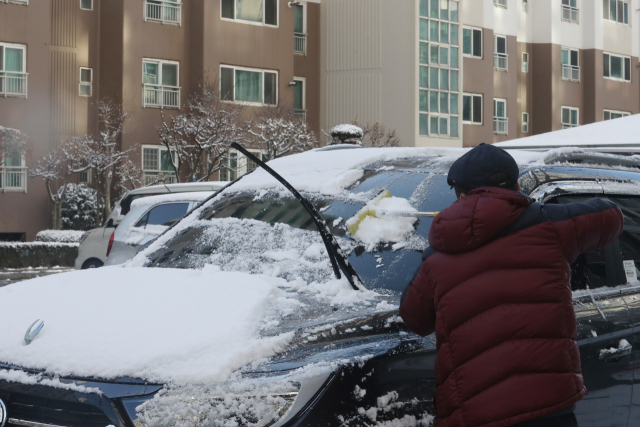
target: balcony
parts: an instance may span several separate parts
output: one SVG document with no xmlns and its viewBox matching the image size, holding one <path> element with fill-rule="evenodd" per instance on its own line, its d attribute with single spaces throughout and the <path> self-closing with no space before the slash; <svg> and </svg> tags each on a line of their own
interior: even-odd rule
<svg viewBox="0 0 640 427">
<path fill-rule="evenodd" d="M 567 64 L 562 64 L 562 80 L 574 82 L 580 82 L 580 67 Z"/>
<path fill-rule="evenodd" d="M 494 69 L 500 71 L 508 71 L 508 55 L 503 53 L 494 53 Z"/>
<path fill-rule="evenodd" d="M 182 4 L 180 3 L 169 1 L 165 1 L 145 0 L 145 21 L 149 21 L 160 22 L 164 24 L 174 24 L 181 25 L 181 12 Z"/>
<path fill-rule="evenodd" d="M 28 78 L 27 80 L 28 73 L 14 72 L 0 72 L 0 96 L 5 97 L 21 97 L 26 98 L 27 94 Z"/>
<path fill-rule="evenodd" d="M 157 108 L 180 109 L 180 88 L 178 87 L 144 84 L 143 106 L 146 108 Z"/>
<path fill-rule="evenodd" d="M 562 5 L 562 20 L 565 21 L 573 23 L 579 23 L 579 9 L 577 8 L 566 5 Z"/>
<path fill-rule="evenodd" d="M 294 109 L 294 116 L 297 118 L 306 122 L 307 118 L 307 110 L 299 109 Z"/>
<path fill-rule="evenodd" d="M 508 118 L 498 117 L 494 117 L 493 124 L 493 128 L 494 134 L 507 135 L 508 133 Z"/>
<path fill-rule="evenodd" d="M 27 192 L 27 167 L 0 167 L 0 192 Z"/>
<path fill-rule="evenodd" d="M 306 55 L 307 34 L 299 33 L 294 33 L 294 53 L 297 54 Z"/>
<path fill-rule="evenodd" d="M 494 7 L 495 6 L 505 8 L 507 8 L 507 0 L 493 0 Z"/>
</svg>

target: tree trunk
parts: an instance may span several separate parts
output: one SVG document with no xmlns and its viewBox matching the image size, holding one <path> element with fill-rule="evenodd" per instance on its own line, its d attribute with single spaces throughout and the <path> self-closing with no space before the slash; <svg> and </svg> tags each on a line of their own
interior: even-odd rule
<svg viewBox="0 0 640 427">
<path fill-rule="evenodd" d="M 62 226 L 61 210 L 62 200 L 53 202 L 54 204 L 52 212 L 52 228 L 55 230 L 61 230 Z"/>
<path fill-rule="evenodd" d="M 110 204 L 111 198 L 111 183 L 112 179 L 110 178 L 106 178 L 105 181 L 104 201 L 105 203 L 104 209 L 105 217 L 105 221 L 108 219 L 111 214 L 111 202 Z"/>
</svg>

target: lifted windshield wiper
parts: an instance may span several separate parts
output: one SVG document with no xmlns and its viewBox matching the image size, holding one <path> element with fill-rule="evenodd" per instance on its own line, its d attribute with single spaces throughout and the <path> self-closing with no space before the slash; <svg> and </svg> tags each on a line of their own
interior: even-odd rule
<svg viewBox="0 0 640 427">
<path fill-rule="evenodd" d="M 312 204 L 305 198 L 290 184 L 281 176 L 263 162 L 240 145 L 234 142 L 230 146 L 242 153 L 261 167 L 276 179 L 283 185 L 297 198 L 316 224 L 326 248 L 335 274 L 339 280 L 341 277 L 340 271 L 341 269 L 354 290 L 360 290 L 364 288 L 361 280 L 347 259 L 330 230 L 326 222 Z"/>
</svg>

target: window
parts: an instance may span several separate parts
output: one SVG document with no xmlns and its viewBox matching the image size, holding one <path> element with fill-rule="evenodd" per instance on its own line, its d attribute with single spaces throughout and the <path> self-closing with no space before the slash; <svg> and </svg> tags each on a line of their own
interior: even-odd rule
<svg viewBox="0 0 640 427">
<path fill-rule="evenodd" d="M 176 24 L 181 25 L 182 0 L 145 0 L 145 21 L 160 22 L 164 24 Z"/>
<path fill-rule="evenodd" d="M 87 10 L 93 10 L 93 0 L 80 0 L 80 9 Z"/>
<path fill-rule="evenodd" d="M 522 55 L 522 72 L 524 73 L 528 73 L 529 69 L 529 55 L 527 52 L 523 52 Z"/>
<path fill-rule="evenodd" d="M 522 112 L 522 133 L 528 133 L 529 131 L 529 113 L 524 112 L 523 114 Z"/>
<path fill-rule="evenodd" d="M 9 44 L 5 43 L 0 43 L 0 96 L 22 97 L 26 98 L 27 94 L 26 53 L 26 46 L 22 45 Z"/>
<path fill-rule="evenodd" d="M 577 7 L 577 0 L 562 0 L 562 20 L 573 23 L 579 23 L 579 11 Z"/>
<path fill-rule="evenodd" d="M 482 29 L 469 28 L 465 27 L 463 30 L 463 55 L 468 56 L 482 58 L 482 44 L 483 34 Z"/>
<path fill-rule="evenodd" d="M 27 169 L 25 164 L 24 157 L 21 152 L 13 152 L 0 158 L 0 192 L 10 192 L 15 191 L 22 192 L 26 192 L 27 180 Z"/>
<path fill-rule="evenodd" d="M 505 36 L 496 35 L 494 38 L 494 69 L 502 71 L 508 71 L 507 39 Z"/>
<path fill-rule="evenodd" d="M 302 120 L 306 120 L 306 78 L 294 77 L 294 81 L 296 84 L 294 87 L 294 98 L 293 103 L 294 113 L 296 117 Z"/>
<path fill-rule="evenodd" d="M 463 123 L 467 124 L 471 124 L 482 125 L 483 121 L 483 95 L 467 94 L 463 94 Z"/>
<path fill-rule="evenodd" d="M 523 12 L 528 13 L 528 0 L 522 0 L 522 8 Z"/>
<path fill-rule="evenodd" d="M 6 3 L 11 3 L 27 5 L 29 4 L 29 0 L 0 0 L 0 3 L 4 1 Z"/>
<path fill-rule="evenodd" d="M 579 54 L 578 50 L 565 48 L 561 48 L 562 79 L 574 82 L 580 82 L 580 77 Z"/>
<path fill-rule="evenodd" d="M 562 123 L 562 128 L 565 129 L 579 126 L 579 109 L 571 107 L 562 107 L 562 115 L 561 119 Z"/>
<path fill-rule="evenodd" d="M 630 0 L 603 0 L 603 16 L 605 20 L 609 20 L 624 24 L 629 24 L 629 20 Z"/>
<path fill-rule="evenodd" d="M 495 6 L 505 8 L 507 8 L 507 0 L 493 0 L 494 7 Z"/>
<path fill-rule="evenodd" d="M 612 110 L 606 110 L 605 108 L 604 113 L 604 120 L 610 120 L 623 117 L 626 117 L 631 115 L 631 113 L 627 112 L 618 111 Z"/>
<path fill-rule="evenodd" d="M 278 0 L 221 0 L 221 17 L 224 19 L 229 19 L 251 24 L 274 26 L 278 26 Z"/>
<path fill-rule="evenodd" d="M 179 62 L 148 59 L 143 59 L 143 86 L 144 84 L 143 103 L 143 107 L 162 108 L 180 108 Z"/>
<path fill-rule="evenodd" d="M 168 226 L 172 225 L 174 221 L 183 217 L 188 212 L 189 203 L 168 203 L 156 206 L 149 210 L 138 222 L 134 227 L 144 228 L 148 225 L 155 225 Z"/>
<path fill-rule="evenodd" d="M 144 183 L 148 185 L 162 181 L 166 183 L 171 183 L 175 182 L 175 171 L 172 166 L 168 148 L 161 146 L 142 146 L 142 164 Z M 173 151 L 171 157 L 176 161 L 175 151 L 174 153 Z"/>
<path fill-rule="evenodd" d="M 506 110 L 507 112 L 507 101 L 504 99 L 494 99 L 494 133 L 499 134 L 508 135 L 508 120 Z"/>
<path fill-rule="evenodd" d="M 79 91 L 79 95 L 85 97 L 92 97 L 92 82 L 93 78 L 92 74 L 92 69 L 88 68 L 80 67 L 80 76 Z"/>
<path fill-rule="evenodd" d="M 418 127 L 419 135 L 427 136 L 459 138 L 460 59 L 459 34 L 459 6 L 458 1 L 446 0 L 420 0 L 419 35 L 419 56 Z"/>
<path fill-rule="evenodd" d="M 306 4 L 302 4 L 298 5 L 294 5 L 294 53 L 299 54 L 306 55 L 307 21 L 307 10 Z"/>
<path fill-rule="evenodd" d="M 278 95 L 277 91 L 278 83 L 278 73 L 274 71 L 261 70 L 245 68 L 221 66 L 221 86 L 220 93 L 223 100 L 239 102 L 255 105 L 277 105 L 278 101 Z"/>
<path fill-rule="evenodd" d="M 631 58 L 607 53 L 603 53 L 603 67 L 604 65 L 603 76 L 606 78 L 631 82 Z"/>
</svg>

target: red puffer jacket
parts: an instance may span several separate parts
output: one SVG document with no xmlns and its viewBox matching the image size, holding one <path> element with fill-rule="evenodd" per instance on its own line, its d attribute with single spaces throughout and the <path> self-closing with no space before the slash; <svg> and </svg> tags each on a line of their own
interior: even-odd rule
<svg viewBox="0 0 640 427">
<path fill-rule="evenodd" d="M 436 373 L 437 390 L 434 401 L 437 411 L 435 427 L 504 427 L 557 412 L 580 400 L 585 394 L 576 337 L 576 320 L 572 302 L 569 266 L 579 255 L 615 240 L 622 231 L 623 221 L 621 212 L 612 202 L 601 199 L 566 205 L 541 205 L 513 191 L 486 187 L 475 190 L 439 214 L 433 222 L 429 235 L 429 247 L 422 268 L 403 296 L 400 313 L 408 327 L 422 336 L 435 332 L 437 348 Z"/>
</svg>

